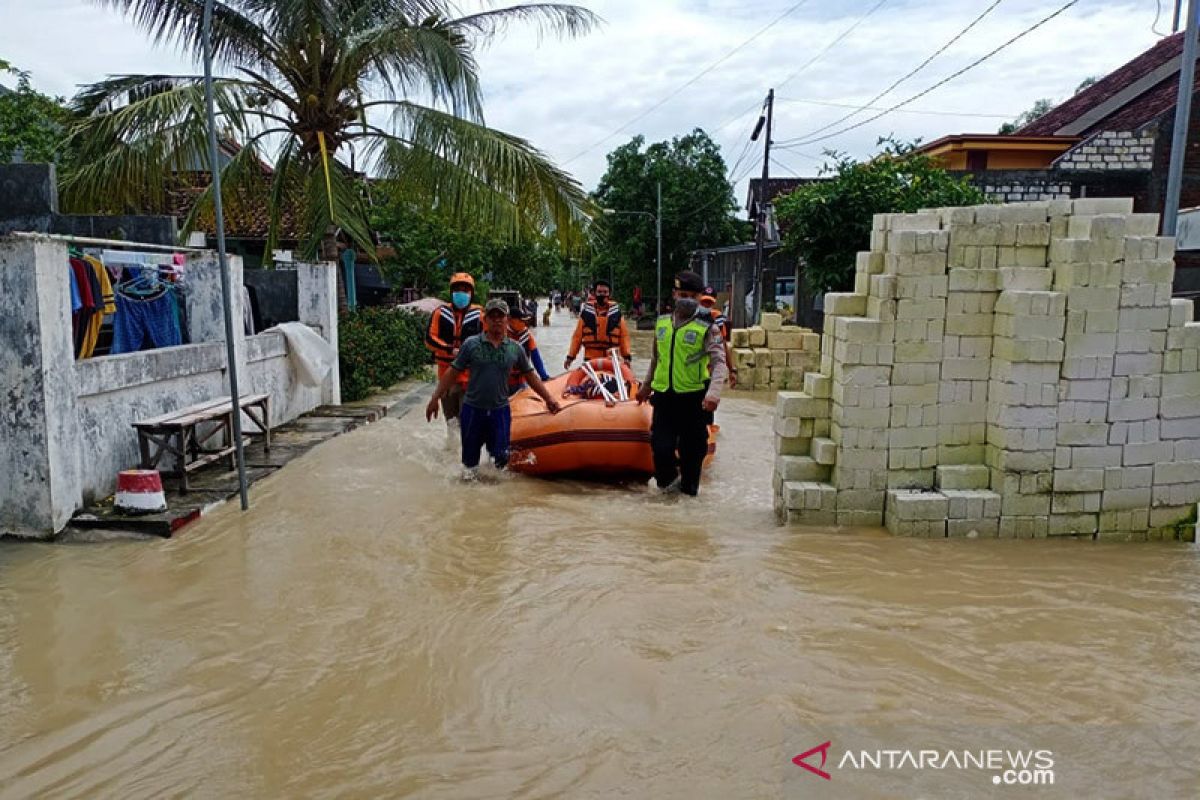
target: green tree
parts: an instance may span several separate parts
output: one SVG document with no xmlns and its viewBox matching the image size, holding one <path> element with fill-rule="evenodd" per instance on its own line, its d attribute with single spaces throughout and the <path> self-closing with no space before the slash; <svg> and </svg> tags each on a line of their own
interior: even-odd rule
<svg viewBox="0 0 1200 800">
<path fill-rule="evenodd" d="M 284 203 L 302 207 L 303 254 L 313 256 L 338 228 L 362 249 L 373 252 L 364 190 L 354 171 L 338 167 L 337 156 L 361 162 L 410 200 L 459 219 L 469 217 L 510 238 L 526 231 L 554 230 L 560 238 L 570 238 L 589 211 L 588 199 L 576 181 L 525 140 L 484 126 L 476 50 L 512 22 L 529 21 L 550 32 L 576 36 L 592 28 L 597 18 L 577 6 L 548 3 L 523 4 L 458 16 L 452 0 L 225 0 L 217 4 L 213 25 L 216 68 L 226 74 L 215 81 L 216 110 L 223 134 L 238 141 L 243 149 L 220 170 L 230 197 L 245 189 L 263 195 L 261 161 L 269 150 L 273 168 L 267 193 L 270 227 L 267 253 L 276 247 Z M 120 210 L 161 203 L 171 175 L 208 163 L 203 82 L 201 76 L 134 75 L 114 77 L 86 88 L 74 99 L 74 108 L 86 118 L 71 131 L 82 163 L 63 184 L 64 201 L 76 210 Z M 196 0 L 95 0 L 122 10 L 160 43 L 173 43 L 198 61 L 202 56 L 201 28 L 203 3 Z M 207 192 L 184 224 L 189 229 L 212 205 Z"/>
<path fill-rule="evenodd" d="M 645 139 L 640 135 L 608 154 L 608 167 L 592 197 L 596 204 L 611 211 L 656 213 L 656 185 L 662 183 L 663 282 L 666 287 L 672 274 L 687 267 L 690 250 L 736 243 L 745 235 L 744 227 L 733 216 L 737 208 L 719 146 L 700 128 L 687 135 L 645 146 Z M 656 266 L 656 240 L 655 219 L 645 214 L 616 213 L 597 218 L 594 249 L 587 268 L 594 277 L 615 277 L 617 295 L 627 299 L 638 284 L 649 302 L 655 296 Z"/>
<path fill-rule="evenodd" d="M 1004 123 L 1000 128 L 998 133 L 1006 135 L 1015 133 L 1019 129 L 1043 116 L 1055 107 L 1054 101 L 1048 98 L 1043 98 L 1036 101 L 1031 108 L 1022 113 L 1011 122 Z"/>
<path fill-rule="evenodd" d="M 62 160 L 64 154 L 62 146 L 71 117 L 61 98 L 56 99 L 36 91 L 32 87 L 29 73 L 15 68 L 0 58 L 0 73 L 8 72 L 16 77 L 16 90 L 0 90 L 0 163 L 10 162 L 19 154 L 22 160 L 28 162 L 54 162 Z"/>
<path fill-rule="evenodd" d="M 447 290 L 449 276 L 456 271 L 465 271 L 497 288 L 515 289 L 526 295 L 539 296 L 547 293 L 561 274 L 562 258 L 558 244 L 544 237 L 527 236 L 511 241 L 486 230 L 466 226 L 435 212 L 426 211 L 402 202 L 388 202 L 373 211 L 372 224 L 390 249 L 381 269 L 395 285 L 419 287 L 435 295 Z"/>
<path fill-rule="evenodd" d="M 777 218 L 784 232 L 783 247 L 804 261 L 808 285 L 815 291 L 843 291 L 852 288 L 856 253 L 869 247 L 873 214 L 915 212 L 922 208 L 967 205 L 987 202 L 986 195 L 963 179 L 952 176 L 931 157 L 914 152 L 915 145 L 882 140 L 883 150 L 870 161 L 859 162 L 834 153 L 835 163 L 824 171 L 832 173 L 830 179 L 803 186 L 775 202 Z"/>
</svg>

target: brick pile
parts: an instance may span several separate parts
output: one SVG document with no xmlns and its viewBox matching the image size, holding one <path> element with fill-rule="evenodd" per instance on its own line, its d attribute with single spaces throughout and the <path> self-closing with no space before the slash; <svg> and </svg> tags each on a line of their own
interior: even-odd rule
<svg viewBox="0 0 1200 800">
<path fill-rule="evenodd" d="M 737 389 L 749 390 L 776 389 L 797 389 L 801 387 L 805 373 L 817 369 L 819 356 L 820 336 L 808 328 L 783 325 L 781 314 L 763 312 L 761 325 L 732 331 L 732 365 L 738 369 Z"/>
<path fill-rule="evenodd" d="M 786 523 L 887 526 L 893 533 L 912 536 L 1158 538 L 1179 536 L 1200 498 L 1200 323 L 1192 323 L 1192 302 L 1171 298 L 1174 242 L 1157 236 L 1158 216 L 1133 213 L 1128 199 L 1082 199 L 948 209 L 875 217 L 870 251 L 858 255 L 854 293 L 828 293 L 818 372 L 804 374 L 802 392 L 780 392 L 776 407 L 775 511 Z"/>
</svg>

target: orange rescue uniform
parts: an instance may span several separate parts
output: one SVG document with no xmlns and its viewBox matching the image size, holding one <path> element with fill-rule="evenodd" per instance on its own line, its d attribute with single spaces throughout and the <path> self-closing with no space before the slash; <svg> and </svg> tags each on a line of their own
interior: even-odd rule
<svg viewBox="0 0 1200 800">
<path fill-rule="evenodd" d="M 630 340 L 626 324 L 618 304 L 610 302 L 600 309 L 592 302 L 587 302 L 581 309 L 578 322 L 570 344 L 569 357 L 574 360 L 582 346 L 586 359 L 606 357 L 610 348 L 617 347 L 622 357 L 627 360 L 631 357 Z"/>
<path fill-rule="evenodd" d="M 427 348 L 433 353 L 437 366 L 437 372 L 439 379 L 447 370 L 465 339 L 482 332 L 482 307 L 476 304 L 469 305 L 466 309 L 458 310 L 449 302 L 439 307 L 432 315 L 425 342 Z M 465 386 L 469 377 L 469 372 L 462 372 L 457 381 Z"/>
</svg>

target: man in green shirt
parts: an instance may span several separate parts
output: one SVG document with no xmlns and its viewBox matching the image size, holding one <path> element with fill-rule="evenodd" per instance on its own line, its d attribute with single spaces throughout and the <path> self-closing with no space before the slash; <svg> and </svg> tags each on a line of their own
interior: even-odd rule
<svg viewBox="0 0 1200 800">
<path fill-rule="evenodd" d="M 702 277 L 686 270 L 676 276 L 674 284 L 674 314 L 659 317 L 655 331 L 656 343 L 648 375 L 636 394 L 639 403 L 649 400 L 653 407 L 651 439 L 657 486 L 665 492 L 678 491 L 691 496 L 698 495 L 702 465 L 707 452 L 708 431 L 706 414 L 716 410 L 728 374 L 721 332 L 708 310 L 700 306 L 699 299 L 705 289 Z"/>
<path fill-rule="evenodd" d="M 521 346 L 507 336 L 509 310 L 506 302 L 500 299 L 488 300 L 484 310 L 483 333 L 470 337 L 464 341 L 456 357 L 442 376 L 426 409 L 427 422 L 437 417 L 441 398 L 452 388 L 461 373 L 468 372 L 469 376 L 461 412 L 462 462 L 464 466 L 464 478 L 474 479 L 480 460 L 481 448 L 486 446 L 498 469 L 503 469 L 508 463 L 511 418 L 508 387 L 510 375 L 515 367 L 545 402 L 550 413 L 557 413 L 560 407 L 558 401 L 550 395 Z"/>
</svg>

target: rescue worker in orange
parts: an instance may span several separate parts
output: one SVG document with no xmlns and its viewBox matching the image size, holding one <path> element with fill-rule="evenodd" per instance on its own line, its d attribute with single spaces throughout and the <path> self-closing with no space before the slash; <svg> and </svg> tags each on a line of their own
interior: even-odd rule
<svg viewBox="0 0 1200 800">
<path fill-rule="evenodd" d="M 733 365 L 730 346 L 731 336 L 730 324 L 727 317 L 717 306 L 717 300 L 716 293 L 713 287 L 709 286 L 704 291 L 700 298 L 700 305 L 704 308 L 709 309 L 715 327 L 720 330 L 725 345 L 726 363 L 728 367 L 728 377 L 727 384 L 731 389 L 737 386 L 737 370 Z"/>
<path fill-rule="evenodd" d="M 526 354 L 540 379 L 544 381 L 549 380 L 549 375 L 545 368 L 537 343 L 529 327 L 528 322 L 531 316 L 527 310 L 521 309 L 519 305 L 511 308 L 509 313 L 507 334 L 509 338 L 518 343 Z M 527 387 L 527 383 L 524 375 L 515 367 L 509 378 L 509 395 L 513 394 Z"/>
<path fill-rule="evenodd" d="M 473 277 L 466 273 L 461 272 L 453 274 L 450 281 L 451 302 L 442 305 L 432 315 L 426 338 L 426 347 L 434 354 L 439 381 L 446 372 L 466 339 L 483 332 L 482 319 L 482 308 L 474 302 L 475 283 Z M 461 372 L 456 381 L 441 397 L 442 411 L 448 425 L 457 424 L 469 377 L 469 372 Z"/>
<path fill-rule="evenodd" d="M 594 298 L 582 306 L 563 369 L 570 369 L 582 346 L 585 359 L 602 358 L 607 356 L 610 349 L 616 346 L 627 365 L 631 359 L 630 337 L 619 305 L 611 301 L 611 286 L 606 280 L 596 280 L 593 288 Z"/>
</svg>

